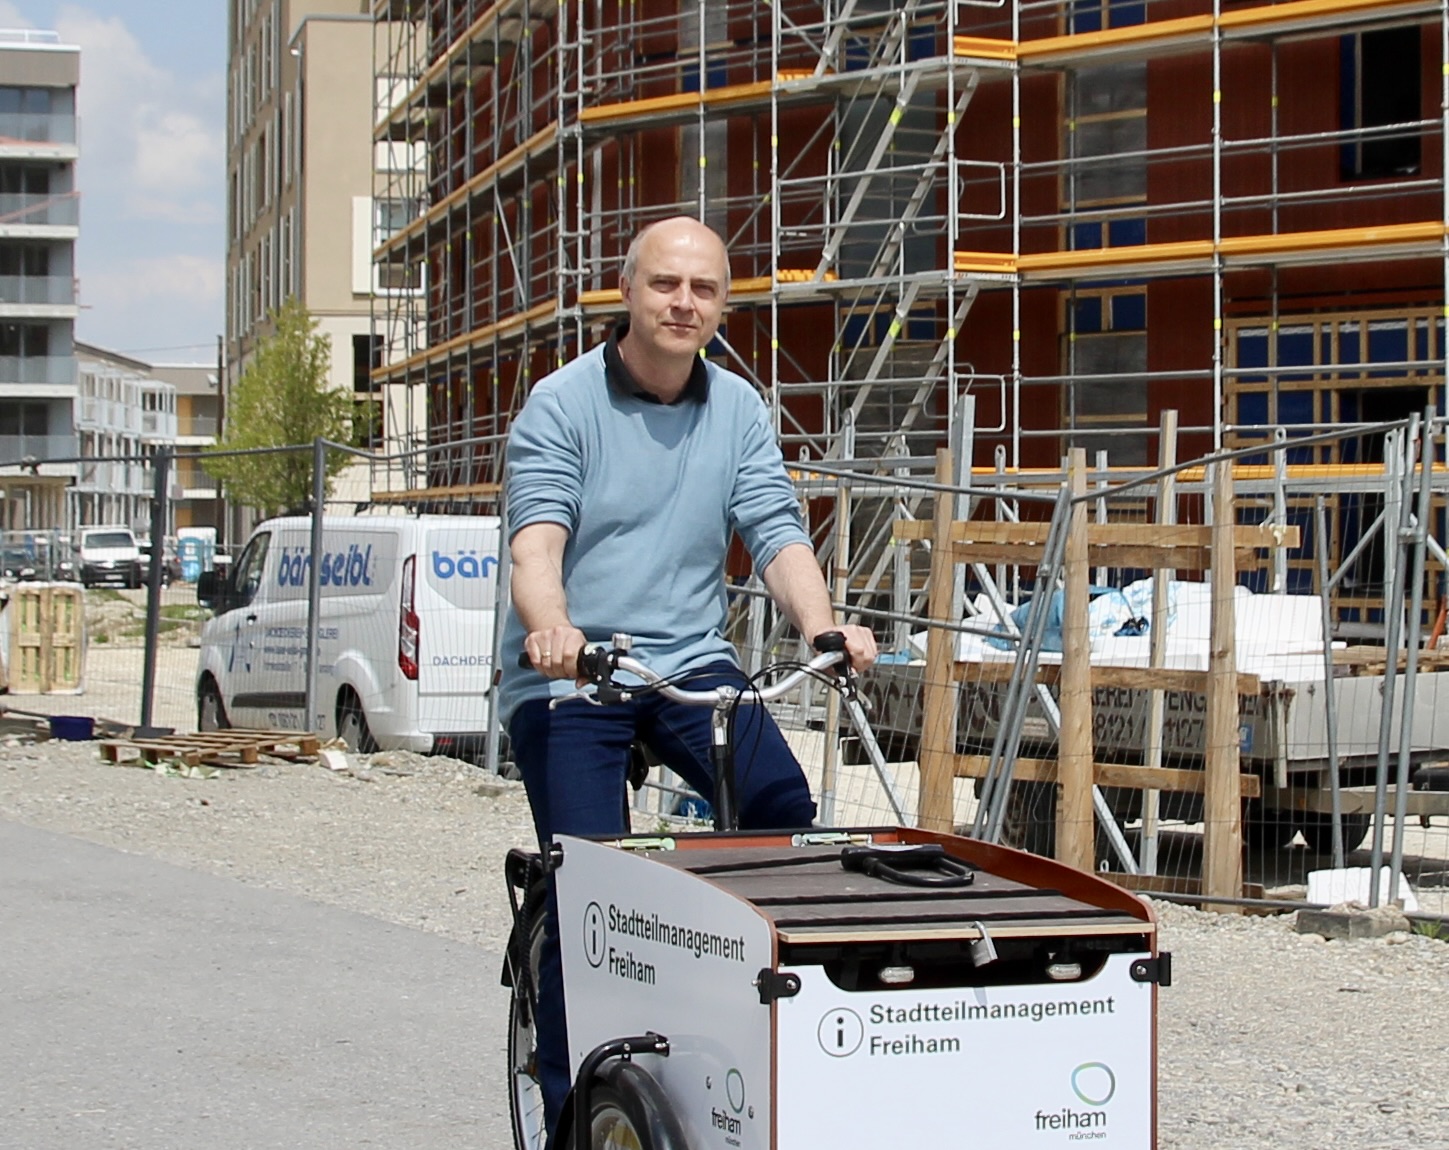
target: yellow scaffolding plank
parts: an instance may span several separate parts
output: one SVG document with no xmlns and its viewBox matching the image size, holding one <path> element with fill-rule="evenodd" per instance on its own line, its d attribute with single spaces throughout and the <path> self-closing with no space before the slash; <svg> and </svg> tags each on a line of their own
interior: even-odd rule
<svg viewBox="0 0 1449 1150">
<path fill-rule="evenodd" d="M 1005 60 L 1011 61 L 1018 59 L 1018 45 L 1013 41 L 963 35 L 959 35 L 954 38 L 953 45 L 954 55 L 960 57 Z"/>
<path fill-rule="evenodd" d="M 1216 246 L 1208 239 L 1117 247 L 1034 253 L 1013 257 L 1008 253 L 955 252 L 954 267 L 958 273 L 994 271 L 1007 274 L 1018 273 L 1025 278 L 1076 277 L 1131 269 L 1147 272 L 1170 270 L 1208 272 L 1216 254 L 1229 265 L 1313 262 L 1329 257 L 1340 258 L 1352 250 L 1369 258 L 1413 254 L 1433 255 L 1441 251 L 1448 230 L 1442 220 L 1412 223 L 1223 238 Z"/>
<path fill-rule="evenodd" d="M 1114 28 L 1021 41 L 1016 47 L 1016 57 L 1022 64 L 1053 64 L 1084 56 L 1129 54 L 1210 44 L 1215 28 L 1225 36 L 1259 36 L 1325 27 L 1357 17 L 1364 19 L 1439 10 L 1430 0 L 1291 0 L 1287 3 L 1262 5 L 1223 13 L 1215 22 L 1210 13 Z"/>
<path fill-rule="evenodd" d="M 1112 52 L 1144 45 L 1155 47 L 1168 47 L 1183 43 L 1208 42 L 1214 23 L 1210 13 L 1095 31 L 1055 36 L 1021 42 L 1017 48 L 1017 57 L 1024 63 L 1046 62 L 1059 57 Z"/>
<path fill-rule="evenodd" d="M 580 124 L 594 125 L 610 123 L 618 120 L 657 116 L 664 113 L 696 109 L 700 107 L 724 107 L 765 99 L 772 94 L 775 85 L 770 81 L 757 81 L 691 92 L 684 92 L 604 104 L 581 110 L 578 117 Z"/>
<path fill-rule="evenodd" d="M 458 62 L 458 58 L 471 48 L 485 29 L 492 23 L 503 23 L 507 9 L 520 7 L 519 0 L 497 0 L 474 21 L 420 77 L 406 95 L 374 129 L 374 138 L 380 141 L 387 138 L 386 133 L 393 123 L 412 110 L 419 98 L 441 75 Z M 522 19 L 514 17 L 521 26 Z"/>
<path fill-rule="evenodd" d="M 442 343 L 432 345 L 405 360 L 375 369 L 369 374 L 372 381 L 381 384 L 405 377 L 422 368 L 446 361 L 454 355 L 472 350 L 497 338 L 521 331 L 545 318 L 553 321 L 557 314 L 556 300 L 550 299 L 530 309 L 454 337 Z"/>
<path fill-rule="evenodd" d="M 1295 254 L 1319 251 L 1338 251 L 1345 248 L 1369 248 L 1425 245 L 1432 249 L 1441 244 L 1447 229 L 1441 220 L 1414 223 L 1227 238 L 1219 241 L 1218 250 L 1226 258 L 1241 256 Z"/>
<path fill-rule="evenodd" d="M 430 206 L 427 211 L 394 234 L 374 251 L 374 261 L 385 262 L 387 255 L 406 244 L 412 237 L 423 231 L 434 221 L 446 215 L 456 206 L 510 172 L 526 159 L 542 153 L 554 145 L 557 134 L 557 124 L 550 123 L 471 178 L 452 193 Z"/>
<path fill-rule="evenodd" d="M 622 297 L 618 288 L 579 292 L 578 303 L 585 311 L 618 311 L 622 306 Z M 758 276 L 731 279 L 727 296 L 732 301 L 768 293 L 772 287 L 771 276 Z M 800 269 L 779 269 L 776 273 L 775 282 L 786 284 L 810 283 L 814 277 L 814 270 Z M 837 282 L 838 276 L 833 272 L 826 272 L 822 282 Z"/>
<path fill-rule="evenodd" d="M 1209 264 L 1213 253 L 1212 240 L 1192 240 L 1124 247 L 1051 252 L 1021 255 L 1017 260 L 1017 268 L 1024 276 L 1033 272 L 1115 268 L 1123 265 L 1200 263 Z"/>
<path fill-rule="evenodd" d="M 1009 253 L 1002 253 L 967 251 L 956 251 L 954 255 L 954 270 L 959 273 L 1014 274 L 1017 269 L 1017 259 Z"/>
</svg>

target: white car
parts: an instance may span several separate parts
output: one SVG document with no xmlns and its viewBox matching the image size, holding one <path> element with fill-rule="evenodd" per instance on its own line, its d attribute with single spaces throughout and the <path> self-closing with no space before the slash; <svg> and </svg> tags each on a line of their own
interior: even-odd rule
<svg viewBox="0 0 1449 1150">
<path fill-rule="evenodd" d="M 498 580 L 499 521 L 493 517 L 443 516 L 399 517 L 325 517 L 319 574 L 320 603 L 315 714 L 305 714 L 308 589 L 312 562 L 309 518 L 279 518 L 260 524 L 228 570 L 201 573 L 197 599 L 215 612 L 203 628 L 196 689 L 199 727 L 204 731 L 228 726 L 315 731 L 325 737 L 341 736 L 355 750 L 399 749 L 477 759 L 485 747 L 493 678 L 493 642 Z"/>
</svg>

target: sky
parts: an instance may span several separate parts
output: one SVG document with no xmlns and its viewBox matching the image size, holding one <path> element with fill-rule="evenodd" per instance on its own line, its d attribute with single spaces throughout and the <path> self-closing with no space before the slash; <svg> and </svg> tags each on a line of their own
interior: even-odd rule
<svg viewBox="0 0 1449 1150">
<path fill-rule="evenodd" d="M 156 363 L 215 362 L 217 337 L 224 325 L 225 160 L 224 156 L 226 0 L 79 0 L 0 0 L 0 28 L 50 29 L 81 49 L 79 99 L 81 230 L 76 257 L 81 311 L 76 326 L 77 339 Z"/>
</svg>

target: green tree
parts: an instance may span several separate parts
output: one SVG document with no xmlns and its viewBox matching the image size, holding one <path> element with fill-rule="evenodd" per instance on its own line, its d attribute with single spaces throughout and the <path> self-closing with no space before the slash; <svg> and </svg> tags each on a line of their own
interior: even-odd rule
<svg viewBox="0 0 1449 1150">
<path fill-rule="evenodd" d="M 224 429 L 216 451 L 232 451 L 310 443 L 318 436 L 335 442 L 352 443 L 352 396 L 329 387 L 330 338 L 316 333 L 317 324 L 304 305 L 293 296 L 270 315 L 274 333 L 263 340 L 227 398 Z M 225 484 L 230 499 L 270 515 L 306 507 L 313 491 L 313 454 L 309 451 L 247 455 L 210 455 L 204 467 Z M 345 452 L 327 452 L 327 485 L 350 462 Z"/>
</svg>

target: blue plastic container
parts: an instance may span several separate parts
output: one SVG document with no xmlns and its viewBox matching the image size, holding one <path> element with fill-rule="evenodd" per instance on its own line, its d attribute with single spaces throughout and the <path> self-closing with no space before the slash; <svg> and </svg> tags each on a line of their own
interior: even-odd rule
<svg viewBox="0 0 1449 1150">
<path fill-rule="evenodd" d="M 94 734 L 94 720 L 87 716 L 52 716 L 49 721 L 50 732 L 53 738 L 66 741 L 90 741 Z"/>
</svg>

